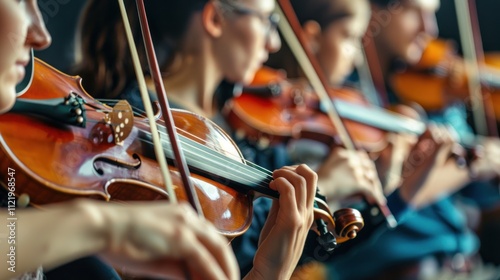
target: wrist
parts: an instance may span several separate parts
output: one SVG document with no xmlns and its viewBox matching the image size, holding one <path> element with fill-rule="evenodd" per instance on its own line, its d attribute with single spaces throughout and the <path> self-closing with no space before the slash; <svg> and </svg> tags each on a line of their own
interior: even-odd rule
<svg viewBox="0 0 500 280">
<path fill-rule="evenodd" d="M 472 181 L 476 180 L 479 176 L 479 172 L 476 167 L 475 164 L 468 164 L 467 167 L 467 172 L 469 180 Z"/>
<path fill-rule="evenodd" d="M 109 222 L 106 216 L 106 209 L 108 205 L 102 205 L 105 203 L 90 200 L 88 199 L 79 199 L 73 202 L 73 206 L 79 220 L 84 225 L 83 235 L 82 239 L 86 239 L 91 244 L 89 250 L 93 253 L 99 252 L 105 249 L 108 242 L 109 230 Z"/>
<path fill-rule="evenodd" d="M 252 268 L 243 278 L 243 280 L 263 280 L 265 279 L 262 274 L 261 274 L 254 268 Z"/>
<path fill-rule="evenodd" d="M 466 163 L 464 167 L 466 167 L 467 172 L 469 180 L 472 181 L 477 180 L 480 175 L 478 160 L 479 158 L 483 157 L 484 153 L 484 148 L 482 144 L 478 145 L 473 149 L 467 150 L 466 161 Z"/>
<path fill-rule="evenodd" d="M 264 273 L 259 269 L 254 266 L 249 272 L 243 279 L 246 280 L 257 280 L 276 279 L 290 279 L 290 276 L 286 277 L 278 276 L 274 274 L 267 270 L 266 273 Z"/>
</svg>

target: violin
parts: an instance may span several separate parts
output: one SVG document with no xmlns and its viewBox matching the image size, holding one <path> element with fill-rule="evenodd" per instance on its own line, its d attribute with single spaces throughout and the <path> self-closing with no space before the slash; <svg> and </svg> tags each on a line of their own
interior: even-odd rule
<svg viewBox="0 0 500 280">
<path fill-rule="evenodd" d="M 262 68 L 258 72 L 250 86 L 244 87 L 239 95 L 226 102 L 222 111 L 228 123 L 233 129 L 237 138 L 245 138 L 249 141 L 263 148 L 268 145 L 274 145 L 280 143 L 288 144 L 296 140 L 313 140 L 313 144 L 306 142 L 305 149 L 292 149 L 290 157 L 294 159 L 310 160 L 316 163 L 322 160 L 326 157 L 333 146 L 342 145 L 334 125 L 323 111 L 316 97 L 307 84 L 295 81 L 287 80 L 284 71 Z M 412 117 L 369 104 L 355 91 L 348 89 L 330 89 L 330 94 L 335 96 L 333 101 L 339 114 L 344 120 L 345 126 L 357 147 L 372 153 L 380 151 L 387 145 L 387 133 L 406 134 L 419 136 L 427 130 L 427 124 Z M 460 139 L 451 152 L 450 156 L 454 158 L 458 165 L 464 167 L 477 157 L 476 150 L 477 144 L 476 139 Z M 373 213 L 380 213 L 384 210 L 379 209 Z M 370 205 L 371 210 L 378 206 Z"/>
<path fill-rule="evenodd" d="M 495 118 L 499 123 L 500 119 L 500 53 L 497 52 L 485 53 L 485 62 L 487 66 L 487 70 L 488 75 L 484 75 L 485 79 L 489 81 L 487 88 L 487 91 L 490 93 L 491 103 L 493 107 Z"/>
<path fill-rule="evenodd" d="M 295 140 L 313 140 L 315 144 L 307 144 L 306 149 L 299 149 L 289 156 L 293 158 L 300 158 L 301 161 L 313 159 L 315 163 L 322 160 L 333 146 L 344 144 L 338 137 L 336 128 L 320 106 L 315 94 L 306 84 L 286 79 L 286 75 L 281 71 L 268 68 L 261 68 L 257 73 L 251 85 L 243 88 L 241 93 L 225 103 L 222 112 L 228 123 L 233 129 L 237 138 L 244 138 L 262 147 L 279 143 L 288 143 Z M 377 152 L 383 149 L 387 144 L 386 132 L 405 133 L 420 135 L 426 130 L 426 124 L 412 118 L 378 107 L 372 106 L 358 94 L 353 95 L 354 91 L 346 89 L 341 90 L 331 89 L 330 94 L 335 95 L 334 102 L 339 114 L 344 120 L 346 127 L 357 147 L 372 152 Z M 365 201 L 370 207 L 369 214 L 374 221 L 380 219 L 379 215 L 383 214 L 388 225 L 393 228 L 396 223 L 389 211 L 378 205 L 372 205 Z M 322 145 L 327 147 L 323 149 L 317 148 Z"/>
<path fill-rule="evenodd" d="M 224 107 L 223 112 L 228 122 L 235 130 L 238 137 L 245 137 L 251 141 L 260 145 L 270 145 L 278 143 L 284 143 L 296 139 L 308 139 L 322 143 L 330 147 L 334 145 L 342 145 L 334 126 L 322 109 L 316 95 L 308 85 L 300 82 L 286 79 L 286 74 L 281 71 L 268 68 L 261 68 L 257 73 L 251 85 L 243 88 L 241 94 L 228 101 Z M 387 146 L 386 137 L 387 132 L 409 133 L 419 135 L 425 131 L 426 125 L 421 122 L 385 109 L 373 106 L 357 92 L 348 88 L 330 89 L 330 93 L 340 116 L 345 118 L 345 127 L 359 148 L 372 152 L 378 152 Z"/>
<path fill-rule="evenodd" d="M 128 103 L 121 101 L 113 107 L 98 102 L 88 95 L 81 85 L 81 78 L 69 76 L 35 58 L 33 80 L 27 91 L 19 98 L 11 111 L 0 116 L 0 165 L 4 168 L 14 168 L 16 172 L 16 195 L 36 206 L 82 197 L 107 201 L 168 200 L 169 196 L 165 190 L 151 143 L 151 133 L 146 119 L 134 115 Z M 272 172 L 246 162 L 232 140 L 222 130 L 209 120 L 186 111 L 176 110 L 173 115 L 188 164 L 193 173 L 190 178 L 195 188 L 206 218 L 214 224 L 219 232 L 229 239 L 241 234 L 249 227 L 252 219 L 252 200 L 259 196 L 278 197 L 278 193 L 268 187 Z M 316 225 L 313 229 L 323 237 L 332 232 L 337 242 L 341 243 L 353 238 L 363 226 L 363 220 L 358 211 L 351 209 L 341 209 L 332 215 L 322 197 L 317 195 L 315 213 Z M 165 136 L 161 142 L 169 164 L 169 170 L 178 200 L 187 200 L 178 171 L 172 164 L 172 150 Z M 165 135 L 165 129 L 161 120 L 157 120 L 161 133 Z"/>
<path fill-rule="evenodd" d="M 466 100 L 470 98 L 468 86 L 468 80 L 463 59 L 456 54 L 456 48 L 453 42 L 437 39 L 430 42 L 425 49 L 420 61 L 415 65 L 393 75 L 390 80 L 391 84 L 399 98 L 405 103 L 415 102 L 421 105 L 425 109 L 430 111 L 441 109 L 454 100 Z M 484 90 L 489 93 L 491 100 L 487 100 L 493 107 L 496 120 L 500 120 L 500 70 L 496 69 L 500 66 L 499 56 L 495 54 L 485 54 L 485 64 L 480 65 L 480 80 Z"/>
</svg>

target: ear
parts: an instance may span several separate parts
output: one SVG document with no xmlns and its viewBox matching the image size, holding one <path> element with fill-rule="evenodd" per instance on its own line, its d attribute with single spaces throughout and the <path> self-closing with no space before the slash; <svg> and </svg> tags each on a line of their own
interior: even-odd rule
<svg viewBox="0 0 500 280">
<path fill-rule="evenodd" d="M 218 37 L 221 36 L 222 32 L 223 18 L 221 14 L 217 9 L 217 8 L 214 3 L 214 1 L 209 1 L 204 7 L 202 11 L 202 20 L 203 26 L 205 30 L 209 34 L 214 37 Z"/>
<path fill-rule="evenodd" d="M 306 39 L 306 43 L 311 51 L 314 53 L 318 52 L 320 47 L 321 29 L 321 27 L 318 22 L 311 20 L 308 21 L 303 24 L 303 28 L 304 38 Z"/>
</svg>

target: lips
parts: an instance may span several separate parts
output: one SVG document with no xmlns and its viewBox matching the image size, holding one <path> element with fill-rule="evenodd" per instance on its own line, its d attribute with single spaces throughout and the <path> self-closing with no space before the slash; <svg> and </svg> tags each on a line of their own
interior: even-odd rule
<svg viewBox="0 0 500 280">
<path fill-rule="evenodd" d="M 16 62 L 15 66 L 17 75 L 17 82 L 18 82 L 22 81 L 25 75 L 26 70 L 25 69 L 29 62 L 29 58 L 28 60 L 20 60 L 16 61 Z"/>
</svg>

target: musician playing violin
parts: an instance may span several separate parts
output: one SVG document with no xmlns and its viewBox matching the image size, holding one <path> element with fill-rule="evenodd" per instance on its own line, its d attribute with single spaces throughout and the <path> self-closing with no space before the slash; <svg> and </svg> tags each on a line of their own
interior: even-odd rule
<svg viewBox="0 0 500 280">
<path fill-rule="evenodd" d="M 277 17 L 272 13 L 275 1 L 208 1 L 146 2 L 149 11 L 151 28 L 170 101 L 174 106 L 188 109 L 199 114 L 219 121 L 220 117 L 213 99 L 216 88 L 223 78 L 234 82 L 249 83 L 270 52 L 276 51 L 281 43 L 276 31 Z M 137 102 L 138 93 L 137 84 L 132 77 L 133 72 L 126 58 L 127 48 L 120 32 L 116 32 L 116 28 L 120 29 L 120 17 L 112 2 L 90 1 L 81 21 L 80 56 L 75 72 L 83 76 L 85 86 L 99 98 L 125 98 L 134 106 L 138 108 L 142 107 L 141 101 Z M 238 255 L 250 255 L 250 264 L 243 267 L 242 273 L 250 271 L 252 266 L 264 264 L 255 261 L 259 255 L 268 254 L 265 250 L 283 252 L 283 248 L 289 248 L 290 253 L 281 254 L 276 263 L 291 263 L 303 252 L 297 247 L 289 247 L 287 236 L 294 233 L 276 226 L 272 228 L 264 223 L 269 213 L 273 219 L 278 208 L 270 205 L 269 200 L 259 199 L 254 205 L 254 219 L 250 230 L 259 244 L 250 250 L 240 249 L 240 237 L 233 240 L 233 247 Z M 376 177 L 375 172 L 369 173 L 367 178 L 354 174 L 354 169 L 350 166 L 359 162 L 347 153 L 338 153 L 336 180 L 371 180 Z M 268 158 L 257 163 L 265 168 L 273 169 L 289 163 Z M 385 198 L 381 194 L 378 199 L 385 204 Z M 264 242 L 267 231 L 270 237 Z M 281 261 L 286 254 L 287 262 Z M 298 231 L 302 235 L 308 231 Z M 132 23 L 135 16 L 131 13 Z M 370 186 L 371 182 L 361 186 Z M 244 155 L 249 150 L 243 149 Z"/>
<path fill-rule="evenodd" d="M 368 1 L 363 0 L 349 1 L 338 0 L 334 1 L 316 0 L 312 1 L 290 0 L 299 21 L 302 26 L 302 34 L 306 39 L 307 46 L 313 53 L 333 89 L 342 86 L 348 76 L 354 69 L 356 58 L 360 56 L 361 39 L 366 30 L 370 13 Z M 285 70 L 289 77 L 293 79 L 305 79 L 304 73 L 291 53 L 289 48 L 285 45 L 278 53 L 271 55 L 268 65 L 274 68 Z M 355 185 L 354 182 L 342 182 L 343 187 L 326 187 L 342 183 L 333 181 L 321 181 L 325 178 L 332 178 L 331 173 L 333 165 L 338 164 L 336 160 L 326 159 L 318 170 L 320 185 L 324 185 L 325 193 L 329 191 L 345 191 L 347 195 L 332 195 L 332 199 L 341 199 L 348 196 L 354 186 L 350 188 L 345 185 Z M 421 184 L 416 182 L 416 177 L 407 177 L 401 189 L 404 197 L 408 201 L 411 193 L 416 193 Z M 355 167 L 358 173 L 372 172 L 375 167 L 364 151 L 359 151 L 357 155 L 361 158 L 360 166 L 371 166 L 363 171 L 363 167 Z M 442 128 L 435 128 L 434 137 L 440 138 L 431 140 L 438 142 L 443 145 L 442 150 L 449 149 L 449 142 L 448 135 L 442 132 Z M 371 186 L 366 184 L 358 185 L 358 189 L 363 185 L 371 191 L 365 190 L 364 192 L 372 195 L 384 201 L 378 197 L 383 196 L 382 190 L 370 182 Z M 336 151 L 330 156 L 335 157 Z M 424 180 L 422 176 L 417 180 Z M 391 192 L 385 190 L 386 195 Z M 420 205 L 412 205 L 416 208 Z M 422 171 L 421 175 L 427 173 Z M 431 168 L 432 164 L 426 168 Z"/>
<path fill-rule="evenodd" d="M 150 275 L 168 275 L 168 261 L 158 265 L 154 261 L 190 258 L 190 262 L 196 263 L 196 269 L 189 269 L 193 276 L 199 271 L 204 271 L 201 275 L 215 279 L 238 279 L 238 272 L 233 254 L 226 248 L 226 241 L 218 234 L 213 226 L 199 219 L 192 209 L 186 205 L 170 205 L 162 203 L 135 203 L 125 206 L 127 207 L 88 200 L 80 200 L 48 206 L 43 210 L 29 209 L 18 209 L 15 214 L 16 220 L 14 239 L 10 238 L 9 228 L 4 225 L 0 231 L 2 238 L 0 245 L 4 266 L 0 271 L 0 279 L 13 279 L 22 274 L 22 279 L 45 279 L 43 273 L 66 263 L 73 262 L 63 268 L 74 275 L 63 274 L 61 278 L 57 277 L 58 268 L 47 274 L 52 279 L 118 279 L 117 274 L 110 270 L 96 258 L 87 258 L 72 262 L 77 259 L 93 254 L 107 255 L 110 260 L 119 256 L 139 268 L 148 268 Z M 51 42 L 51 37 L 47 32 L 36 0 L 17 1 L 0 1 L 1 34 L 2 38 L 0 45 L 0 107 L 2 112 L 9 110 L 16 98 L 15 86 L 25 76 L 24 67 L 30 60 L 30 48 L 41 49 L 47 47 Z M 8 194 L 2 186 L 1 191 L 2 206 L 7 207 Z M 5 222 L 9 216 L 7 209 L 3 207 L 0 215 Z M 12 260 L 9 255 L 16 254 L 10 270 L 6 264 Z M 182 236 L 171 230 L 175 226 L 179 232 L 184 232 Z M 8 182 L 1 182 L 5 187 Z"/>
<path fill-rule="evenodd" d="M 0 245 L 3 263 L 8 264 L 12 259 L 9 254 L 15 253 L 15 261 L 8 270 L 6 265 L 0 272 L 0 279 L 13 279 L 19 276 L 23 279 L 44 279 L 43 271 L 51 270 L 64 264 L 89 255 L 98 254 L 109 263 L 141 276 L 157 277 L 173 279 L 188 277 L 192 279 L 239 279 L 239 274 L 233 254 L 227 245 L 227 240 L 219 234 L 211 224 L 198 217 L 190 206 L 183 204 L 173 205 L 164 201 L 121 204 L 107 203 L 86 199 L 43 206 L 43 210 L 34 209 L 16 209 L 16 229 L 10 233 L 5 225 L 0 231 L 2 238 Z M 261 254 L 278 262 L 270 262 L 257 256 L 255 270 L 246 277 L 258 279 L 268 276 L 275 278 L 286 278 L 296 258 L 293 251 L 300 251 L 304 241 L 303 232 L 308 230 L 313 218 L 313 201 L 316 184 L 316 174 L 304 165 L 279 169 L 269 187 L 283 194 L 275 209 L 275 219 L 270 218 L 266 239 L 263 243 L 272 242 Z M 24 76 L 24 66 L 28 63 L 31 48 L 41 49 L 49 46 L 51 39 L 45 28 L 36 0 L 7 0 L 0 2 L 1 33 L 0 48 L 0 108 L 3 113 L 11 107 L 15 99 L 15 86 Z M 119 279 L 118 274 L 97 259 L 70 263 L 61 274 L 51 274 L 49 279 Z M 287 246 L 273 247 L 274 243 L 282 244 L 271 239 L 277 235 Z M 5 222 L 10 216 L 5 208 L 0 215 Z M 9 196 L 2 187 L 2 201 L 8 200 Z M 173 261 L 186 261 L 183 265 Z M 282 253 L 284 258 L 274 257 Z M 15 232 L 14 238 L 7 239 Z"/>
<path fill-rule="evenodd" d="M 332 87 L 341 85 L 354 66 L 354 58 L 360 55 L 359 50 L 361 39 L 368 25 L 369 9 L 369 2 L 362 0 L 356 1 L 290 0 L 296 15 L 302 27 L 302 34 L 306 39 L 306 46 L 311 50 Z M 340 201 L 356 193 L 361 193 L 384 204 L 386 200 L 373 162 L 364 151 L 353 152 L 339 147 L 333 149 L 330 154 L 320 162 L 312 163 L 318 166 L 319 183 L 320 187 L 329 199 L 330 203 Z M 413 194 L 418 192 L 420 187 L 424 185 L 427 175 L 433 167 L 442 164 L 451 144 L 451 137 L 441 128 L 432 128 L 410 152 L 415 153 L 431 154 L 436 157 L 427 157 L 423 163 L 417 166 L 412 174 L 406 176 L 399 189 L 393 192 L 388 190 L 387 204 L 399 222 L 413 209 L 420 206 L 412 203 Z M 277 69 L 284 69 L 293 82 L 297 82 L 305 76 L 286 44 L 281 49 L 277 54 L 272 54 L 267 65 Z M 383 231 L 387 228 L 380 223 L 370 229 L 367 228 L 369 221 L 363 230 L 356 239 L 344 246 L 344 251 L 341 246 L 338 250 L 339 254 L 333 254 L 333 264 L 336 258 L 342 259 L 343 253 L 348 254 L 351 249 L 356 251 L 356 243 L 363 242 L 360 238 L 374 242 L 379 234 L 373 231 Z M 291 160 L 287 153 L 291 148 L 279 145 L 259 152 L 258 156 L 262 158 L 275 158 L 281 155 L 283 163 Z M 247 232 L 239 241 L 250 252 L 256 237 Z M 238 260 L 243 266 L 248 266 L 252 254 L 241 255 L 237 254 Z M 312 260 L 324 261 L 328 258 L 323 253 L 319 258 L 316 251 L 305 259 Z M 433 142 L 433 149 L 431 153 L 429 147 L 422 144 L 428 141 Z M 364 218 L 370 217 L 369 212 Z"/>
<path fill-rule="evenodd" d="M 21 279 L 44 279 L 43 270 L 48 270 L 91 254 L 108 255 L 110 260 L 119 256 L 137 267 L 147 267 L 150 275 L 168 275 L 168 261 L 156 266 L 153 261 L 192 258 L 189 262 L 198 263 L 190 273 L 194 276 L 197 271 L 204 270 L 203 277 L 233 279 L 239 278 L 233 255 L 226 247 L 226 241 L 217 234 L 214 227 L 199 219 L 187 205 L 172 205 L 157 203 L 143 204 L 131 204 L 126 207 L 117 205 L 109 205 L 88 200 L 77 201 L 48 206 L 43 211 L 32 209 L 19 209 L 16 213 L 17 223 L 16 228 L 15 243 L 6 241 L 9 234 L 5 225 L 1 231 L 3 240 L 1 244 L 2 258 L 4 264 L 10 260 L 8 256 L 12 245 L 16 247 L 14 252 L 17 260 L 10 271 L 5 266 L 0 273 L 2 279 L 10 279 L 27 272 Z M 46 30 L 36 1 L 1 1 L 0 6 L 2 35 L 1 60 L 0 106 L 4 113 L 13 105 L 15 98 L 15 86 L 24 76 L 23 68 L 29 60 L 31 48 L 41 49 L 47 47 L 52 40 Z M 96 259 L 86 258 L 64 267 L 74 275 L 62 274 L 62 278 L 57 277 L 58 268 L 47 274 L 52 279 L 118 279 L 118 275 Z M 5 208 L 0 215 L 6 221 L 9 216 Z M 7 194 L 2 187 L 2 203 L 7 200 Z M 180 236 L 170 229 L 174 227 L 186 235 Z M 195 251 L 192 246 L 198 247 Z"/>
<path fill-rule="evenodd" d="M 484 139 L 483 143 L 484 155 L 470 163 L 469 168 L 458 166 L 455 160 L 450 158 L 442 165 L 435 167 L 427 181 L 412 199 L 415 204 L 425 206 L 392 231 L 385 231 L 375 242 L 357 247 L 354 253 L 329 265 L 336 279 L 426 279 L 426 277 L 451 277 L 470 272 L 467 277 L 471 279 L 488 277 L 487 271 L 477 272 L 472 270 L 470 256 L 474 254 L 478 247 L 478 240 L 467 226 L 464 214 L 456 204 L 459 198 L 472 196 L 465 190 L 456 195 L 452 194 L 473 180 L 488 180 L 500 172 L 498 139 Z M 371 66 L 371 70 L 381 72 L 385 81 L 390 81 L 391 76 L 401 64 L 412 64 L 418 62 L 427 43 L 438 34 L 435 13 L 439 6 L 439 0 L 393 1 L 371 0 L 372 13 L 370 27 L 363 42 L 366 48 L 374 48 L 376 54 L 374 59 L 379 61 L 379 68 Z M 466 137 L 472 131 L 466 122 L 465 112 L 462 104 L 450 104 L 439 112 L 429 112 L 428 118 L 433 121 L 453 128 L 460 137 Z M 397 93 L 390 89 L 390 83 L 385 83 L 390 103 L 397 104 Z M 488 191 L 487 187 L 475 184 L 474 191 Z M 345 266 L 355 260 L 363 269 Z M 429 199 L 438 196 L 439 200 L 432 204 L 428 204 Z M 490 192 L 483 192 L 481 197 L 490 196 Z"/>
<path fill-rule="evenodd" d="M 269 53 L 280 47 L 280 41 L 276 31 L 276 19 L 273 13 L 274 1 L 270 0 L 249 1 L 245 0 L 218 0 L 214 1 L 198 0 L 188 1 L 145 1 L 154 42 L 170 103 L 174 107 L 186 109 L 205 117 L 217 119 L 218 111 L 214 105 L 213 98 L 216 88 L 223 78 L 238 82 L 249 83 L 255 73 L 266 59 Z M 123 28 L 119 11 L 114 1 L 96 1 L 88 2 L 81 21 L 80 40 L 82 44 L 78 46 L 80 51 L 76 73 L 80 73 L 89 83 L 84 85 L 99 98 L 125 98 L 136 108 L 142 107 L 142 101 L 137 102 L 138 92 L 133 70 L 128 62 L 128 48 L 121 33 L 116 31 Z M 312 193 L 295 188 L 293 192 L 285 193 L 280 190 L 280 200 L 274 200 L 270 213 L 259 231 L 260 235 L 259 246 L 253 257 L 253 269 L 248 272 L 248 276 L 275 279 L 284 279 L 289 278 L 300 256 L 311 222 L 309 203 Z M 311 171 L 303 165 L 287 168 L 287 172 L 305 172 L 312 175 Z M 133 29 L 137 30 L 137 14 L 133 11 L 129 13 Z M 126 1 L 127 6 L 134 6 L 133 1 Z M 141 38 L 137 36 L 137 45 L 141 44 Z M 148 79 L 149 86 L 152 90 L 152 81 Z M 148 72 L 148 67 L 144 66 L 144 71 Z M 255 202 L 254 209 L 259 206 Z"/>
</svg>

